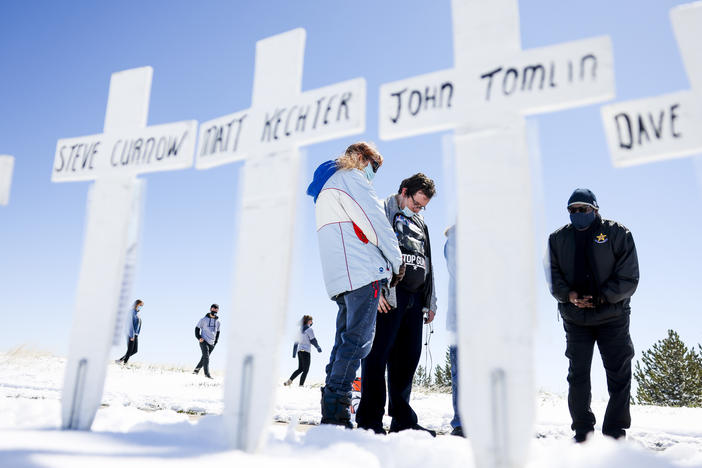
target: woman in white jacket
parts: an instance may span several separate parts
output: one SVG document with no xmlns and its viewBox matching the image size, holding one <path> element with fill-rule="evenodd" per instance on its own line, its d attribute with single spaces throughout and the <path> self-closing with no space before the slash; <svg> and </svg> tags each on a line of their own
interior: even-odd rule
<svg viewBox="0 0 702 468">
<path fill-rule="evenodd" d="M 362 141 L 349 146 L 342 157 L 320 164 L 306 193 L 315 199 L 315 213 L 320 253 L 326 288 L 329 295 L 338 305 L 335 340 L 326 369 L 326 381 L 322 391 L 322 423 L 351 427 L 349 406 L 351 402 L 352 383 L 362 360 L 370 352 L 381 285 L 389 280 L 397 283 L 404 273 L 401 254 L 396 237 L 385 214 L 382 204 L 370 183 L 384 160 L 374 147 Z"/>
</svg>

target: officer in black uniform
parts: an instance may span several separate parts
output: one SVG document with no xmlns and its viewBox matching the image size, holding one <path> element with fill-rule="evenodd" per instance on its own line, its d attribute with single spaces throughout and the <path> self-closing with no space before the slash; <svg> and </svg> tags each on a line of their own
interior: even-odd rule
<svg viewBox="0 0 702 468">
<path fill-rule="evenodd" d="M 434 182 L 423 174 L 419 173 L 402 181 L 399 191 L 385 200 L 386 214 L 397 236 L 405 267 L 405 276 L 395 288 L 384 288 L 379 301 L 375 335 L 371 351 L 362 364 L 362 384 L 361 399 L 356 415 L 359 428 L 371 429 L 380 434 L 385 433 L 382 423 L 386 399 L 385 374 L 387 368 L 388 378 L 389 413 L 392 418 L 390 432 L 412 429 L 426 430 L 435 436 L 435 431 L 430 431 L 420 426 L 416 414 L 409 404 L 412 382 L 421 354 L 423 324 L 433 321 L 436 310 L 436 301 L 428 230 L 420 213 L 426 206 L 435 193 Z"/>
<path fill-rule="evenodd" d="M 594 429 L 595 417 L 590 407 L 591 397 L 590 373 L 594 344 L 597 343 L 606 373 L 609 399 L 602 426 L 602 433 L 616 439 L 624 437 L 631 423 L 629 403 L 631 384 L 631 361 L 634 355 L 634 348 L 629 334 L 630 312 L 630 298 L 635 292 L 639 279 L 639 270 L 636 249 L 631 232 L 619 223 L 601 218 L 595 196 L 589 189 L 575 189 L 568 202 L 571 223 L 552 233 L 549 238 L 550 276 L 550 291 L 557 300 L 566 335 L 566 355 L 569 360 L 568 381 L 569 385 L 568 402 L 576 442 L 583 442 Z"/>
</svg>

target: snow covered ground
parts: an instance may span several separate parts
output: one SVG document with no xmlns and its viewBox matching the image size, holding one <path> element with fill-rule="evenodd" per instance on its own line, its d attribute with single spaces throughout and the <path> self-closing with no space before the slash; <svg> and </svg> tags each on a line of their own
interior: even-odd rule
<svg viewBox="0 0 702 468">
<path fill-rule="evenodd" d="M 319 385 L 304 387 L 279 387 L 272 421 L 266 447 L 258 454 L 247 454 L 231 450 L 226 446 L 221 417 L 222 375 L 210 381 L 187 370 L 135 363 L 127 368 L 111 364 L 108 373 L 102 407 L 98 412 L 92 432 L 60 431 L 60 393 L 65 359 L 45 354 L 20 350 L 0 354 L 0 467 L 79 467 L 168 466 L 311 467 L 473 467 L 470 443 L 464 439 L 448 436 L 432 438 L 427 434 L 413 431 L 385 436 L 324 426 L 307 427 L 296 423 L 317 423 L 319 419 Z M 567 402 L 563 396 L 541 393 L 538 400 L 538 417 L 528 467 L 640 468 L 678 466 L 702 466 L 702 409 L 632 406 L 633 427 L 626 442 L 615 442 L 598 435 L 584 445 L 571 443 Z M 422 425 L 444 432 L 450 431 L 451 407 L 450 394 L 414 392 L 413 404 Z M 594 413 L 601 419 L 605 403 L 593 402 Z"/>
</svg>

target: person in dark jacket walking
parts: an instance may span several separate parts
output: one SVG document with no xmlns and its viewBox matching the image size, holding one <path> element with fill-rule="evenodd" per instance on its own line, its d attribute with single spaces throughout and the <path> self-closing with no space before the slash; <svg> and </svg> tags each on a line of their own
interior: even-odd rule
<svg viewBox="0 0 702 468">
<path fill-rule="evenodd" d="M 308 374 L 311 361 L 311 348 L 313 345 L 320 354 L 322 351 L 312 329 L 313 317 L 308 315 L 304 315 L 301 321 L 301 331 L 299 336 L 293 347 L 293 358 L 298 357 L 298 369 L 294 371 L 288 380 L 283 385 L 290 386 L 297 376 L 301 374 L 299 385 L 302 388 Z"/>
<path fill-rule="evenodd" d="M 370 353 L 363 361 L 362 372 L 361 400 L 356 415 L 356 420 L 359 428 L 370 429 L 379 434 L 385 433 L 382 423 L 386 400 L 386 387 L 385 374 L 387 369 L 387 380 L 388 411 L 392 419 L 389 432 L 397 432 L 408 429 L 424 430 L 435 436 L 435 432 L 424 428 L 418 424 L 418 418 L 409 403 L 413 379 L 421 354 L 423 324 L 432 322 L 436 311 L 436 301 L 429 234 L 428 229 L 420 213 L 427 205 L 435 193 L 435 183 L 421 172 L 402 181 L 397 194 L 387 197 L 384 206 L 386 215 L 396 234 L 406 269 L 403 279 L 393 288 L 384 288 L 379 301 L 375 335 Z"/>
<path fill-rule="evenodd" d="M 139 313 L 144 304 L 142 300 L 137 299 L 134 303 L 132 311 L 129 329 L 127 338 L 127 350 L 122 357 L 115 361 L 116 363 L 126 365 L 131 356 L 137 353 L 138 349 L 138 336 L 140 332 L 142 322 Z"/>
<path fill-rule="evenodd" d="M 215 347 L 219 339 L 220 333 L 220 322 L 218 318 L 218 314 L 219 306 L 216 304 L 212 304 L 209 313 L 204 316 L 197 324 L 195 328 L 195 336 L 198 340 L 202 355 L 200 360 L 194 370 L 192 374 L 198 374 L 200 369 L 204 367 L 204 373 L 206 377 L 211 379 L 209 368 L 209 358 Z"/>
<path fill-rule="evenodd" d="M 609 399 L 602 426 L 603 434 L 617 439 L 624 437 L 631 424 L 629 403 L 631 384 L 631 361 L 634 355 L 634 348 L 629 334 L 630 314 L 630 299 L 639 284 L 639 270 L 636 249 L 631 232 L 619 223 L 601 218 L 595 196 L 589 189 L 575 189 L 568 202 L 571 223 L 552 233 L 549 238 L 550 290 L 558 302 L 558 309 L 563 320 L 566 334 L 566 355 L 569 360 L 568 381 L 569 385 L 568 402 L 576 442 L 582 442 L 594 431 L 595 417 L 590 407 L 591 397 L 590 371 L 594 347 L 597 343 L 606 373 Z"/>
</svg>

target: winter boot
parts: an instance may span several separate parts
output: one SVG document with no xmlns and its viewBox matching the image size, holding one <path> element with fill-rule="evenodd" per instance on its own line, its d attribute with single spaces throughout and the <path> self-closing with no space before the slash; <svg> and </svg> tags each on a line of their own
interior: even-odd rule
<svg viewBox="0 0 702 468">
<path fill-rule="evenodd" d="M 198 375 L 200 370 L 199 368 L 196 368 L 192 373 L 196 375 Z"/>
<path fill-rule="evenodd" d="M 453 436 L 465 437 L 464 432 L 463 434 L 462 426 L 458 426 L 454 428 L 453 429 L 451 433 L 449 434 Z"/>
<path fill-rule="evenodd" d="M 322 391 L 322 415 L 321 424 L 339 425 L 349 429 L 353 428 L 350 412 L 351 396 L 334 392 L 325 387 Z"/>
<path fill-rule="evenodd" d="M 284 386 L 290 386 L 292 384 L 292 380 L 289 379 L 284 382 Z"/>
<path fill-rule="evenodd" d="M 436 437 L 436 431 L 425 428 L 417 423 L 410 426 L 400 426 L 395 423 L 394 419 L 390 427 L 389 432 L 393 433 L 394 432 L 399 432 L 405 430 L 416 430 L 428 432 L 432 437 Z"/>
</svg>

